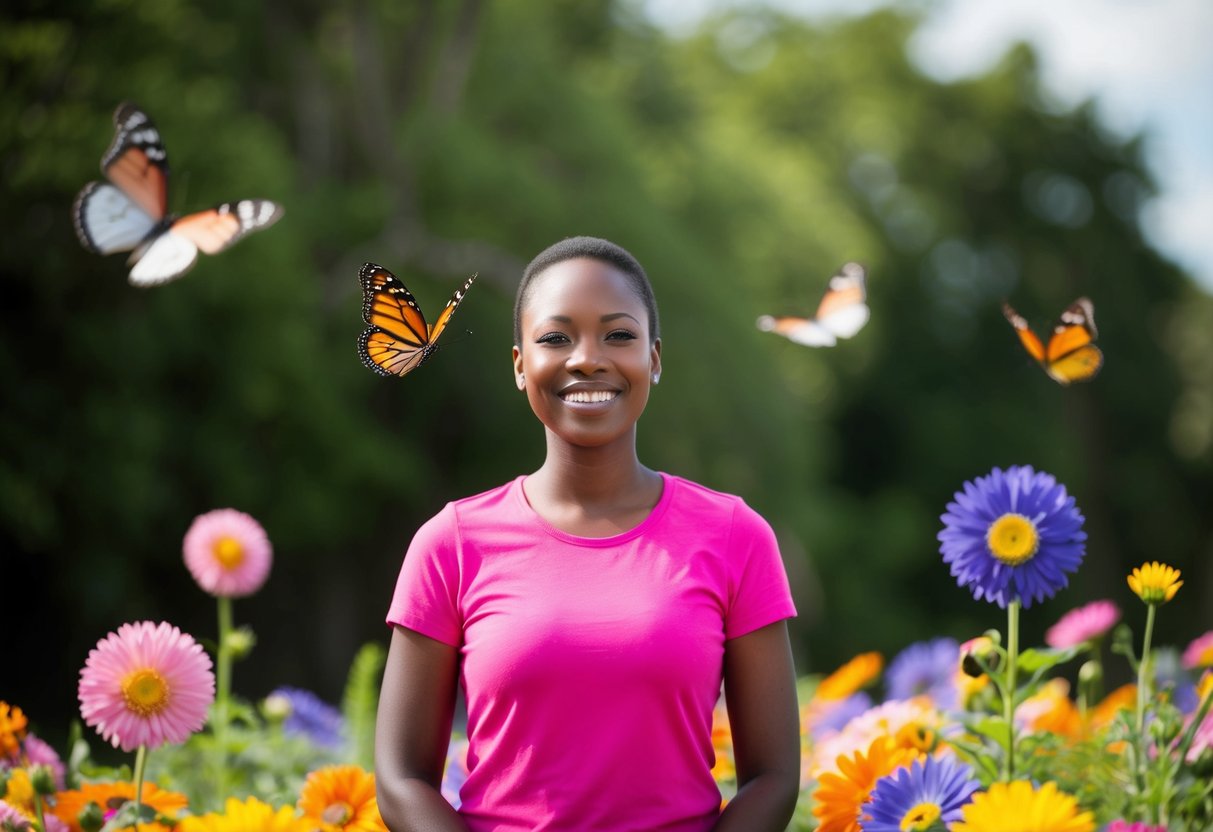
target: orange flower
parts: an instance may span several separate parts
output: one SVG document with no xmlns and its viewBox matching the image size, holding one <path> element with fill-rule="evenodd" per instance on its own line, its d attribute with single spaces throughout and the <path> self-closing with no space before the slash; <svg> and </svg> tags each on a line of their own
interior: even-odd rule
<svg viewBox="0 0 1213 832">
<path fill-rule="evenodd" d="M 817 700 L 837 700 L 846 698 L 872 682 L 880 673 L 883 667 L 883 657 L 877 652 L 869 652 L 858 655 L 832 673 L 820 682 L 812 697 Z"/>
<path fill-rule="evenodd" d="M 1055 677 L 1042 686 L 1039 692 L 1023 702 L 1017 714 L 1032 733 L 1050 733 L 1073 739 L 1081 734 L 1081 718 L 1076 707 L 1069 698 L 1069 685 L 1066 680 Z"/>
<path fill-rule="evenodd" d="M 732 744 L 731 729 L 726 709 L 722 704 L 718 704 L 713 711 L 713 721 L 711 738 L 715 757 L 715 761 L 711 771 L 714 778 L 717 782 L 734 779 L 736 775 Z"/>
<path fill-rule="evenodd" d="M 387 828 L 379 813 L 376 796 L 374 775 L 355 765 L 327 766 L 310 773 L 301 791 L 298 806 L 304 816 L 320 821 L 326 832 L 387 832 Z"/>
<path fill-rule="evenodd" d="M 1105 728 L 1111 723 L 1118 711 L 1123 710 L 1132 710 L 1136 703 L 1136 684 L 1129 683 L 1118 688 L 1110 693 L 1089 712 L 1088 718 L 1091 731 L 1096 732 Z"/>
<path fill-rule="evenodd" d="M 866 753 L 856 751 L 851 758 L 841 754 L 836 761 L 839 772 L 826 772 L 820 776 L 818 786 L 813 795 L 814 802 L 813 815 L 821 820 L 816 832 L 859 832 L 861 828 L 859 823 L 862 806 L 869 801 L 876 782 L 896 769 L 908 765 L 921 755 L 910 749 L 899 747 L 887 736 L 880 736 L 871 743 Z"/>
<path fill-rule="evenodd" d="M 19 707 L 10 705 L 0 699 L 0 757 L 11 757 L 16 755 L 19 750 L 20 743 L 24 738 L 27 726 L 27 719 Z"/>
<path fill-rule="evenodd" d="M 81 789 L 58 792 L 51 812 L 69 826 L 72 832 L 82 832 L 78 814 L 91 803 L 95 803 L 107 818 L 124 804 L 134 799 L 135 789 L 133 782 L 113 782 L 111 783 L 83 784 Z M 162 790 L 153 783 L 144 781 L 141 799 L 142 804 L 150 806 L 159 814 L 174 818 L 188 807 L 188 800 L 183 794 Z M 156 823 L 140 824 L 140 832 L 171 832 L 172 827 Z"/>
</svg>

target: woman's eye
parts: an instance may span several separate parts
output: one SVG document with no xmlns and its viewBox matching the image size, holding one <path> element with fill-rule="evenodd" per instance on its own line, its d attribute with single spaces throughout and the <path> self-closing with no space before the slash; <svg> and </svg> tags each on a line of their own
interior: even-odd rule
<svg viewBox="0 0 1213 832">
<path fill-rule="evenodd" d="M 565 342 L 569 339 L 563 333 L 555 332 L 551 332 L 541 336 L 537 339 L 537 343 L 550 344 L 557 344 Z"/>
<path fill-rule="evenodd" d="M 622 330 L 615 330 L 607 334 L 607 340 L 634 340 L 636 336 L 632 331 L 620 329 Z"/>
</svg>

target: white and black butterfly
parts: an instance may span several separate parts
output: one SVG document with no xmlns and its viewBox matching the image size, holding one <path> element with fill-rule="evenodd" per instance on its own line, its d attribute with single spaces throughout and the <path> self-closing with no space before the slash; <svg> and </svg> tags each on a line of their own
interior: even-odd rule
<svg viewBox="0 0 1213 832">
<path fill-rule="evenodd" d="M 757 325 L 760 330 L 774 332 L 800 344 L 815 347 L 833 347 L 839 339 L 852 338 L 869 321 L 870 311 L 866 303 L 866 270 L 858 263 L 848 262 L 832 277 L 813 317 L 779 316 L 764 315 L 758 318 Z"/>
<path fill-rule="evenodd" d="M 101 160 L 101 170 L 108 181 L 92 181 L 81 190 L 73 206 L 73 220 L 78 237 L 86 249 L 102 255 L 131 250 L 129 281 L 138 286 L 156 285 L 182 276 L 194 265 L 199 251 L 212 254 L 222 251 L 250 232 L 268 227 L 282 217 L 283 209 L 271 200 L 245 199 L 178 217 L 167 213 L 169 161 L 159 133 L 149 116 L 132 103 L 122 103 L 114 113 L 115 136 Z"/>
</svg>

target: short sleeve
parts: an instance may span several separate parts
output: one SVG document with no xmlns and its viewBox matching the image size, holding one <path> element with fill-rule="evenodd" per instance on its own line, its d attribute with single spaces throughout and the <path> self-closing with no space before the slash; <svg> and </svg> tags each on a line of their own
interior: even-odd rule
<svg viewBox="0 0 1213 832">
<path fill-rule="evenodd" d="M 780 620 L 795 617 L 796 611 L 791 595 L 788 579 L 775 536 L 769 524 L 754 510 L 742 503 L 735 510 L 730 540 L 730 552 L 733 579 L 731 583 L 729 605 L 725 617 L 725 639 L 733 639 Z"/>
<path fill-rule="evenodd" d="M 388 624 L 402 626 L 457 648 L 462 642 L 462 620 L 459 603 L 459 560 L 458 529 L 454 507 L 450 504 L 418 529 L 405 555 L 386 619 Z"/>
</svg>

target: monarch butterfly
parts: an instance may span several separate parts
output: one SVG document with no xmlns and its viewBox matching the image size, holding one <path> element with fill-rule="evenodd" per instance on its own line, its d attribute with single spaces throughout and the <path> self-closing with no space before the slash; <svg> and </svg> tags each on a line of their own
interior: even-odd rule
<svg viewBox="0 0 1213 832">
<path fill-rule="evenodd" d="M 847 262 L 830 280 L 813 318 L 786 316 L 780 317 L 765 315 L 758 318 L 757 325 L 760 330 L 775 332 L 797 343 L 814 347 L 834 346 L 838 339 L 852 338 L 869 321 L 870 311 L 866 303 L 866 270 L 859 263 Z"/>
<path fill-rule="evenodd" d="M 1003 314 L 1014 328 L 1024 348 L 1041 366 L 1047 374 L 1061 385 L 1066 386 L 1073 382 L 1089 380 L 1097 374 L 1103 363 L 1103 353 L 1093 343 L 1097 336 L 1092 302 L 1087 297 L 1080 297 L 1064 310 L 1054 328 L 1046 346 L 1029 327 L 1025 318 L 1017 313 L 1005 300 L 1002 304 Z"/>
<path fill-rule="evenodd" d="M 108 182 L 91 181 L 79 193 L 72 208 L 75 229 L 84 248 L 101 255 L 133 250 L 128 262 L 132 266 L 128 280 L 135 286 L 152 286 L 184 275 L 195 263 L 199 250 L 212 255 L 223 250 L 250 232 L 268 227 L 282 217 L 283 209 L 273 201 L 253 199 L 224 203 L 207 210 L 176 217 L 167 213 L 168 160 L 159 132 L 147 114 L 132 103 L 121 103 L 114 113 L 115 136 L 101 160 L 101 169 Z"/>
<path fill-rule="evenodd" d="M 364 365 L 379 374 L 403 376 L 425 362 L 436 349 L 436 341 L 451 319 L 477 275 L 473 274 L 453 295 L 432 325 L 428 325 L 414 297 L 399 279 L 387 269 L 368 261 L 360 269 L 359 276 L 363 291 L 363 318 L 370 326 L 358 336 L 358 351 Z"/>
</svg>

